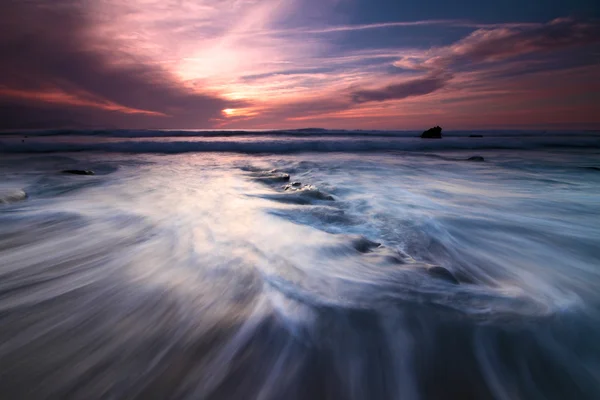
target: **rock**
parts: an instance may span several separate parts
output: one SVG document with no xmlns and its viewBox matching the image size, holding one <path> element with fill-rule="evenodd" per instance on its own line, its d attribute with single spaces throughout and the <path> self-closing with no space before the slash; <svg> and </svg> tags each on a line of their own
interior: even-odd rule
<svg viewBox="0 0 600 400">
<path fill-rule="evenodd" d="M 270 176 L 266 176 L 265 179 L 274 182 L 284 181 L 288 181 L 290 180 L 290 176 L 288 174 L 284 174 L 283 173 L 279 174 L 275 174 Z"/>
<path fill-rule="evenodd" d="M 468 157 L 467 161 L 478 162 L 482 162 L 486 160 L 483 157 L 479 156 L 474 156 L 469 158 Z"/>
<path fill-rule="evenodd" d="M 335 199 L 334 197 L 328 194 L 322 192 L 316 187 L 312 185 L 305 185 L 301 187 L 295 186 L 294 183 L 283 186 L 283 188 L 285 191 L 294 193 L 302 196 L 309 197 L 313 199 L 318 200 L 334 201 Z"/>
<path fill-rule="evenodd" d="M 270 172 L 266 173 L 262 173 L 258 175 L 253 178 L 257 181 L 265 183 L 270 183 L 287 182 L 291 179 L 290 178 L 289 174 L 281 173 L 273 173 Z"/>
<path fill-rule="evenodd" d="M 297 181 L 293 182 L 291 184 L 292 187 L 299 187 L 301 186 L 301 182 Z"/>
<path fill-rule="evenodd" d="M 375 248 L 381 247 L 381 243 L 374 242 L 369 240 L 366 238 L 361 236 L 352 240 L 352 247 L 354 247 L 358 252 L 363 253 L 367 253 L 371 251 Z"/>
<path fill-rule="evenodd" d="M 64 170 L 60 172 L 64 174 L 85 175 L 94 175 L 96 174 L 92 171 L 88 170 L 76 170 L 72 169 L 74 170 Z"/>
<path fill-rule="evenodd" d="M 600 171 L 600 167 L 593 166 L 589 166 L 587 167 L 582 167 L 585 169 L 591 170 Z"/>
<path fill-rule="evenodd" d="M 443 267 L 439 266 L 433 266 L 435 267 L 431 267 L 427 270 L 429 274 L 436 278 L 438 278 L 454 284 L 459 284 L 459 282 L 451 272 L 447 269 Z"/>
<path fill-rule="evenodd" d="M 24 200 L 28 197 L 26 192 L 20 189 L 0 189 L 0 204 L 7 204 L 15 202 Z"/>
<path fill-rule="evenodd" d="M 442 137 L 442 128 L 438 126 L 431 128 L 428 130 L 423 132 L 420 137 L 422 138 L 431 139 L 441 139 Z"/>
<path fill-rule="evenodd" d="M 307 185 L 301 188 L 295 190 L 304 195 L 312 198 L 318 200 L 335 201 L 334 197 L 328 194 L 322 192 L 317 188 L 311 185 Z"/>
<path fill-rule="evenodd" d="M 483 138 L 483 135 L 475 134 L 471 135 L 468 136 L 471 138 Z"/>
</svg>

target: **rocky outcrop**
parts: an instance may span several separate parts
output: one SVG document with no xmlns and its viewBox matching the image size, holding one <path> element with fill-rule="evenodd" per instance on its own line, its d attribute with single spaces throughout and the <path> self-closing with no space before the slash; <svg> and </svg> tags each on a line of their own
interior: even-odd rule
<svg viewBox="0 0 600 400">
<path fill-rule="evenodd" d="M 468 157 L 467 161 L 476 162 L 483 162 L 486 160 L 481 156 L 473 156 L 469 158 Z"/>
<path fill-rule="evenodd" d="M 326 193 L 321 192 L 318 188 L 312 185 L 296 186 L 292 183 L 284 186 L 283 189 L 288 193 L 295 193 L 299 195 L 317 200 L 335 201 L 335 199 L 330 195 Z"/>
<path fill-rule="evenodd" d="M 95 175 L 95 173 L 93 171 L 89 170 L 82 170 L 71 169 L 67 170 L 64 170 L 60 172 L 64 174 L 83 175 Z"/>
<path fill-rule="evenodd" d="M 442 137 L 442 129 L 439 125 L 429 129 L 423 132 L 420 137 L 422 138 L 429 139 L 441 139 Z"/>
<path fill-rule="evenodd" d="M 352 245 L 358 252 L 363 253 L 367 253 L 381 246 L 381 243 L 374 242 L 362 236 L 358 236 L 360 237 L 353 237 L 351 241 Z"/>
<path fill-rule="evenodd" d="M 267 173 L 259 174 L 255 176 L 255 180 L 260 182 L 267 183 L 289 182 L 290 178 L 289 174 L 282 173 L 276 172 L 270 172 L 270 171 Z"/>
</svg>

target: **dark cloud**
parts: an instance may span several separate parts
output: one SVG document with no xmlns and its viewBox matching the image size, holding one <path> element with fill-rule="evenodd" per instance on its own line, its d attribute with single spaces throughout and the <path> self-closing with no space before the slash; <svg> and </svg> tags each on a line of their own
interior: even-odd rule
<svg viewBox="0 0 600 400">
<path fill-rule="evenodd" d="M 0 0 L 0 99 L 1 104 L 14 110 L 12 113 L 4 112 L 0 127 L 54 127 L 58 124 L 108 126 L 118 124 L 123 127 L 183 127 L 210 127 L 210 120 L 219 117 L 222 109 L 240 105 L 229 103 L 215 95 L 197 93 L 178 85 L 171 76 L 157 65 L 133 59 L 130 55 L 119 51 L 110 38 L 100 39 L 92 31 L 94 24 L 86 10 L 87 1 L 65 0 Z M 34 96 L 36 92 L 64 93 L 80 101 L 52 101 Z M 119 111 L 115 105 L 122 106 L 124 111 Z M 20 97 L 14 93 L 28 93 Z"/>
<path fill-rule="evenodd" d="M 362 90 L 354 91 L 351 96 L 354 103 L 379 102 L 389 100 L 394 100 L 403 99 L 408 97 L 425 95 L 436 91 L 444 87 L 452 77 L 447 74 L 431 74 L 427 76 L 406 81 L 381 88 L 372 90 Z"/>
<path fill-rule="evenodd" d="M 431 50 L 423 57 L 404 57 L 395 63 L 396 67 L 418 70 L 444 70 L 460 68 L 466 66 L 470 68 L 486 63 L 502 61 L 518 57 L 535 56 L 539 58 L 541 53 L 556 54 L 568 50 L 586 46 L 600 44 L 600 23 L 596 21 L 580 21 L 569 18 L 563 18 L 551 21 L 545 24 L 517 27 L 509 25 L 493 29 L 478 29 L 466 37 L 447 47 L 435 48 Z"/>
<path fill-rule="evenodd" d="M 516 26 L 510 25 L 492 29 L 478 29 L 463 39 L 449 46 L 430 50 L 424 57 L 409 56 L 401 59 L 394 64 L 400 68 L 424 72 L 425 76 L 373 90 L 355 90 L 351 95 L 353 102 L 360 103 L 403 99 L 409 97 L 430 94 L 446 86 L 454 74 L 465 68 L 472 70 L 485 63 L 505 61 L 514 58 L 543 53 L 541 52 L 568 54 L 569 51 L 582 46 L 600 44 L 600 25 L 597 21 L 585 22 L 566 18 L 554 20 L 546 24 L 530 26 Z M 576 60 L 556 60 L 550 64 L 539 61 L 535 64 L 516 64 L 503 74 L 523 74 L 529 71 L 539 72 L 554 68 L 584 64 L 590 60 L 578 53 L 570 56 L 582 58 L 582 64 Z"/>
<path fill-rule="evenodd" d="M 450 54 L 439 58 L 436 62 L 442 66 L 464 62 L 476 63 L 497 61 L 519 56 L 542 52 L 553 52 L 564 49 L 600 43 L 600 25 L 596 22 L 583 22 L 570 19 L 556 19 L 546 24 L 527 29 L 515 29 L 503 28 L 488 30 L 480 29 L 450 47 Z"/>
</svg>

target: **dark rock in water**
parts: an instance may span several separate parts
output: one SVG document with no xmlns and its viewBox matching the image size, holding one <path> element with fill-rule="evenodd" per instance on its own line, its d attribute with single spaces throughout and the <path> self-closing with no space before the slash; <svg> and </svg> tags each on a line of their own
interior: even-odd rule
<svg viewBox="0 0 600 400">
<path fill-rule="evenodd" d="M 359 237 L 352 240 L 352 245 L 358 252 L 363 253 L 367 253 L 371 251 L 373 249 L 381 246 L 381 243 L 379 243 L 371 241 L 364 237 Z"/>
<path fill-rule="evenodd" d="M 450 283 L 457 284 L 459 284 L 459 282 L 451 272 L 447 269 L 443 267 L 439 266 L 435 266 L 427 269 L 428 272 L 433 276 L 440 279 L 444 280 Z"/>
<path fill-rule="evenodd" d="M 591 170 L 600 171 L 600 167 L 590 166 L 586 167 L 582 167 L 585 169 Z"/>
<path fill-rule="evenodd" d="M 7 204 L 27 199 L 28 196 L 26 192 L 20 189 L 0 189 L 0 204 Z"/>
<path fill-rule="evenodd" d="M 307 185 L 300 187 L 294 184 L 300 182 L 294 182 L 294 183 L 283 186 L 283 189 L 287 192 L 291 192 L 299 195 L 317 200 L 335 201 L 334 197 L 325 193 L 321 192 L 317 187 L 311 185 Z"/>
<path fill-rule="evenodd" d="M 88 170 L 64 170 L 60 172 L 64 174 L 84 175 L 92 175 L 96 174 L 92 171 Z"/>
<path fill-rule="evenodd" d="M 483 135 L 473 134 L 474 135 L 469 135 L 470 138 L 483 138 Z"/>
<path fill-rule="evenodd" d="M 290 180 L 290 176 L 287 174 L 274 174 L 276 175 L 268 176 L 267 179 L 274 181 L 288 181 Z"/>
<path fill-rule="evenodd" d="M 273 173 L 269 172 L 269 173 L 257 175 L 254 179 L 256 180 L 265 183 L 270 183 L 287 182 L 291 179 L 290 178 L 289 174 L 279 173 Z"/>
<path fill-rule="evenodd" d="M 303 194 L 302 195 L 310 197 L 317 200 L 335 201 L 334 197 L 328 194 L 322 192 L 317 188 L 311 185 L 307 185 L 303 187 L 295 190 L 297 191 L 296 192 Z"/>
<path fill-rule="evenodd" d="M 431 128 L 426 131 L 423 132 L 420 137 L 422 138 L 433 139 L 441 139 L 442 137 L 442 128 L 438 126 L 434 126 L 436 127 Z"/>
<path fill-rule="evenodd" d="M 292 187 L 299 187 L 301 186 L 301 182 L 297 181 L 293 182 L 291 184 Z"/>
<path fill-rule="evenodd" d="M 482 162 L 486 160 L 483 157 L 479 156 L 474 156 L 469 158 L 468 157 L 467 161 L 480 162 Z"/>
</svg>

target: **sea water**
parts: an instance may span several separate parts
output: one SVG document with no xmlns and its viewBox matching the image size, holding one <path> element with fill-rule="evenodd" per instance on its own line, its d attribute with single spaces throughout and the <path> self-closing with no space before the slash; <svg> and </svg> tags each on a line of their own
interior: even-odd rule
<svg viewBox="0 0 600 400">
<path fill-rule="evenodd" d="M 14 132 L 0 137 L 0 395 L 8 399 L 489 399 L 598 399 L 600 395 L 600 136 L 589 133 L 486 132 L 483 139 L 456 132 L 441 140 L 421 140 L 411 133 L 303 130 L 278 132 L 123 131 L 71 132 L 62 131 Z M 93 176 L 60 173 L 69 169 L 93 170 Z M 484 161 L 467 161 L 472 156 L 484 157 Z"/>
</svg>

